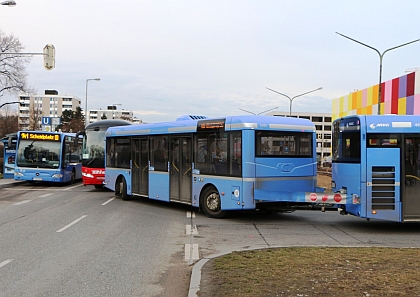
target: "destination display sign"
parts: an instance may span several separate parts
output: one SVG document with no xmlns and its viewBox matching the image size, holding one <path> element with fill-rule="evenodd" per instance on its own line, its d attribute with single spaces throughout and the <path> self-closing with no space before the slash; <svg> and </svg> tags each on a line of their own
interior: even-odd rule
<svg viewBox="0 0 420 297">
<path fill-rule="evenodd" d="M 225 119 L 216 120 L 218 119 L 214 120 L 202 120 L 198 121 L 197 127 L 197 131 L 216 130 L 225 128 Z"/>
<path fill-rule="evenodd" d="M 60 142 L 61 138 L 59 137 L 62 135 L 58 134 L 49 134 L 45 133 L 27 132 L 21 132 L 20 134 L 20 138 L 23 140 L 30 140 L 45 141 L 49 141 Z"/>
</svg>

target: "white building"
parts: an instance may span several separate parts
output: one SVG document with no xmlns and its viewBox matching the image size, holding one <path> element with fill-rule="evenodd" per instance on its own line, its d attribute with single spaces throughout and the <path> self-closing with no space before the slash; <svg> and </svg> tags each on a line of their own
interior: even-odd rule
<svg viewBox="0 0 420 297">
<path fill-rule="evenodd" d="M 89 110 L 88 117 L 88 123 L 91 123 L 105 119 L 121 119 L 133 122 L 134 120 L 132 111 L 124 110 L 117 110 L 116 106 L 114 105 L 112 106 L 108 106 L 106 110 L 98 109 L 100 110 Z"/>
<path fill-rule="evenodd" d="M 332 115 L 329 113 L 319 113 L 297 112 L 292 112 L 291 117 L 308 119 L 313 122 L 316 128 L 317 139 L 316 140 L 316 147 L 317 159 L 321 164 L 325 161 L 327 157 L 331 156 L 332 136 Z M 267 114 L 269 116 L 289 116 L 289 112 L 274 111 Z"/>
<path fill-rule="evenodd" d="M 42 126 L 44 128 L 49 127 L 54 130 L 51 126 L 55 126 L 59 124 L 59 120 L 64 110 L 69 110 L 76 111 L 76 107 L 80 107 L 81 101 L 77 97 L 70 95 L 58 95 L 58 91 L 54 90 L 45 90 L 45 95 L 29 94 L 19 94 L 19 100 L 20 104 L 18 118 L 20 130 L 28 130 L 30 126 L 30 121 L 36 121 L 36 130 L 40 130 Z M 46 122 L 42 123 L 43 117 Z"/>
</svg>

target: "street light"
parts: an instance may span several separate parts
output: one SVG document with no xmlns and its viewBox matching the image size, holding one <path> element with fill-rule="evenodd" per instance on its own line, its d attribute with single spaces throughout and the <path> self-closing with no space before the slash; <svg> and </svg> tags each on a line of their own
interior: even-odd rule
<svg viewBox="0 0 420 297">
<path fill-rule="evenodd" d="M 10 7 L 12 7 L 16 6 L 17 3 L 14 1 L 4 1 L 0 3 L 2 5 L 6 5 Z"/>
<path fill-rule="evenodd" d="M 88 122 L 88 118 L 87 120 L 88 114 L 88 109 L 87 111 L 88 105 L 88 82 L 92 80 L 99 81 L 100 81 L 100 78 L 96 78 L 92 79 L 86 79 L 86 90 L 85 107 L 85 126 L 87 126 Z"/>
<path fill-rule="evenodd" d="M 296 98 L 316 91 L 321 90 L 324 88 L 320 87 L 314 90 L 297 95 L 293 97 L 289 97 L 289 96 L 274 90 L 267 87 L 265 87 L 269 90 L 279 94 L 286 97 L 290 100 L 290 108 L 289 116 L 291 116 L 292 112 L 292 101 Z"/>
<path fill-rule="evenodd" d="M 268 110 L 266 110 L 257 114 L 246 110 L 241 108 L 237 108 L 248 113 L 256 115 L 261 115 L 259 114 L 265 113 L 272 110 L 276 109 L 279 107 L 275 107 L 273 108 L 272 108 Z"/>
<path fill-rule="evenodd" d="M 378 99 L 378 110 L 377 114 L 380 115 L 381 113 L 380 103 L 381 99 L 382 87 L 381 85 L 382 81 L 382 63 L 383 57 L 385 53 L 394 49 L 399 48 L 404 46 L 415 42 L 420 41 L 420 39 L 419 39 L 406 43 L 387 49 L 381 53 L 375 48 L 359 41 L 342 34 L 337 32 L 334 32 L 337 34 L 348 39 L 365 46 L 377 52 L 379 56 L 380 60 L 379 77 Z"/>
</svg>

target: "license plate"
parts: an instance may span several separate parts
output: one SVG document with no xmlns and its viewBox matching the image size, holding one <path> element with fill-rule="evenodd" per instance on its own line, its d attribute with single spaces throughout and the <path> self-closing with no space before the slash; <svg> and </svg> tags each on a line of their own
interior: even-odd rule
<svg viewBox="0 0 420 297">
<path fill-rule="evenodd" d="M 42 178 L 33 178 L 34 181 L 42 181 Z"/>
</svg>

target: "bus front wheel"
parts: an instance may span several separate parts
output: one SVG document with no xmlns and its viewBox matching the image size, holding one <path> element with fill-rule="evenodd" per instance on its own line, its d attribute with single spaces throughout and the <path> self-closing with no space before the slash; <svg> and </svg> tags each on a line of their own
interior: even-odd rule
<svg viewBox="0 0 420 297">
<path fill-rule="evenodd" d="M 71 184 L 75 183 L 76 178 L 75 169 L 73 169 L 71 173 L 70 181 L 70 185 Z"/>
<path fill-rule="evenodd" d="M 222 218 L 226 215 L 226 211 L 221 210 L 221 200 L 219 192 L 213 187 L 209 187 L 203 192 L 201 202 L 201 206 L 203 210 L 206 215 L 212 218 Z"/>
<path fill-rule="evenodd" d="M 124 177 L 121 177 L 117 183 L 116 191 L 115 192 L 116 196 L 121 196 L 124 201 L 130 200 L 130 196 L 127 193 L 127 183 Z"/>
</svg>

